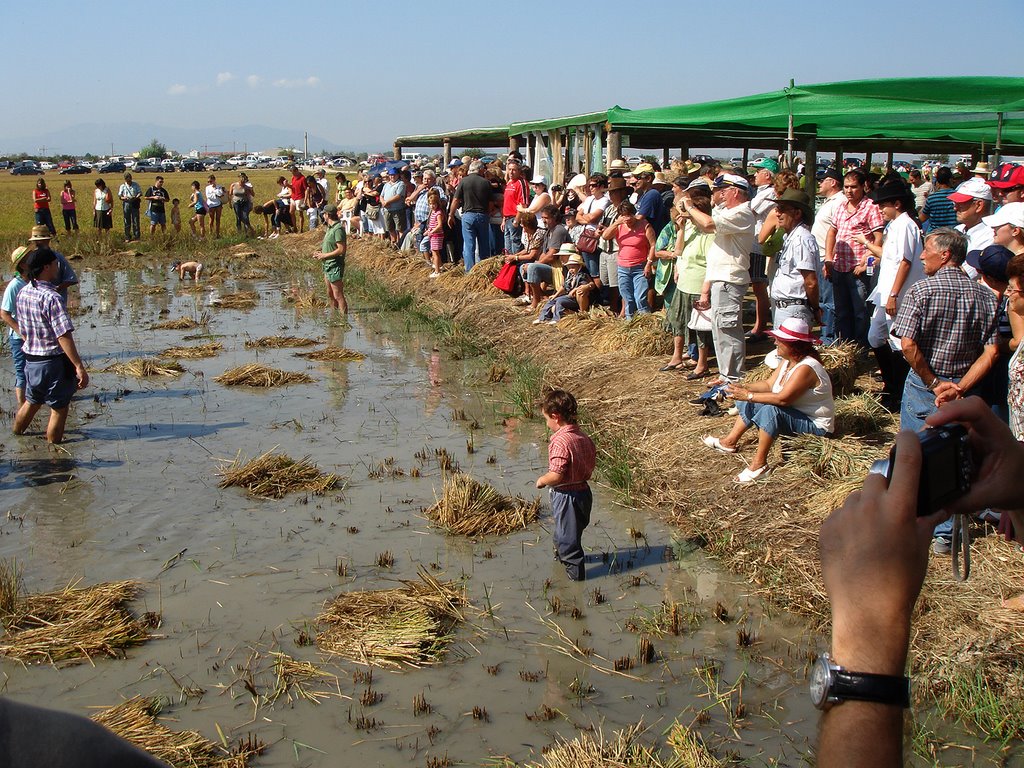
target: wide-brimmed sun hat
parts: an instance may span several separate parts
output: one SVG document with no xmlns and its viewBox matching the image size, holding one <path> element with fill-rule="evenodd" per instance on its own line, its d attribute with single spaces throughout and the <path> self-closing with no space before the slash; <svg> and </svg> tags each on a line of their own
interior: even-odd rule
<svg viewBox="0 0 1024 768">
<path fill-rule="evenodd" d="M 565 267 L 576 266 L 583 266 L 584 262 L 581 256 L 577 253 L 569 256 L 565 263 Z"/>
<path fill-rule="evenodd" d="M 45 225 L 37 225 L 32 227 L 31 233 L 28 242 L 45 241 L 52 239 L 52 237 L 48 229 Z"/>
<path fill-rule="evenodd" d="M 792 317 L 784 320 L 778 328 L 766 332 L 777 339 L 784 341 L 792 341 L 812 343 L 818 341 L 811 333 L 807 322 L 800 318 Z"/>
<path fill-rule="evenodd" d="M 12 251 L 10 258 L 12 266 L 16 269 L 28 253 L 28 248 L 25 246 L 20 246 Z"/>
<path fill-rule="evenodd" d="M 579 252 L 575 244 L 570 243 L 566 243 L 561 245 L 557 253 L 558 257 L 566 256 L 570 256 L 574 255 L 579 256 Z"/>
</svg>

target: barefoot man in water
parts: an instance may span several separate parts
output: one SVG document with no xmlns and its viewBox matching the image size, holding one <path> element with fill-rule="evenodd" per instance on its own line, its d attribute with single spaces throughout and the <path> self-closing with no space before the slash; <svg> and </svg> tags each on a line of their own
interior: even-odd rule
<svg viewBox="0 0 1024 768">
<path fill-rule="evenodd" d="M 329 203 L 323 211 L 328 225 L 320 250 L 313 253 L 313 257 L 321 261 L 329 300 L 332 306 L 338 309 L 343 315 L 347 314 L 348 309 L 343 290 L 343 282 L 345 266 L 346 244 L 346 235 L 344 227 L 339 218 L 337 206 Z"/>
</svg>

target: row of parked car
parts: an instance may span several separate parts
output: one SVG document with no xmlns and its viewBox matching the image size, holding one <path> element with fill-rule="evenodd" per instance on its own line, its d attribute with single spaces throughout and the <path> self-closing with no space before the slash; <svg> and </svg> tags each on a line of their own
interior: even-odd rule
<svg viewBox="0 0 1024 768">
<path fill-rule="evenodd" d="M 255 165 L 234 163 L 218 158 L 183 158 L 179 159 L 164 159 L 116 160 L 93 163 L 82 161 L 76 163 L 64 162 L 58 164 L 28 160 L 15 163 L 8 161 L 0 161 L 0 169 L 8 169 L 11 175 L 42 175 L 48 170 L 57 170 L 60 175 L 71 175 L 96 173 L 103 174 L 122 173 L 129 171 L 136 173 L 173 173 L 178 171 L 203 173 L 212 171 L 231 170 L 236 168 L 277 167 L 287 165 L 289 161 L 284 158 L 275 158 L 271 163 Z"/>
</svg>

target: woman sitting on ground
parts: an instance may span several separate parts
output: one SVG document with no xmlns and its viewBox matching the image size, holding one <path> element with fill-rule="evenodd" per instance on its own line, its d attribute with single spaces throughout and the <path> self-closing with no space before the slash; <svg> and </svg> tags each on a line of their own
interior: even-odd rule
<svg viewBox="0 0 1024 768">
<path fill-rule="evenodd" d="M 704 445 L 724 453 L 735 453 L 741 436 L 753 425 L 758 426 L 758 444 L 750 464 L 735 479 L 741 483 L 752 482 L 769 471 L 767 460 L 772 444 L 779 434 L 811 434 L 820 436 L 833 433 L 835 406 L 830 378 L 824 368 L 805 319 L 787 317 L 778 329 L 766 332 L 775 339 L 779 362 L 774 374 L 767 381 L 730 385 L 728 393 L 735 401 L 739 412 L 732 430 L 722 439 L 709 435 L 702 437 Z"/>
<path fill-rule="evenodd" d="M 538 317 L 532 324 L 548 323 L 554 325 L 561 319 L 566 312 L 574 312 L 585 311 L 589 308 L 589 296 L 594 287 L 594 283 L 592 277 L 586 269 L 583 260 L 580 255 L 574 254 L 569 256 L 564 265 L 567 269 L 562 288 L 550 299 L 545 303 Z"/>
</svg>

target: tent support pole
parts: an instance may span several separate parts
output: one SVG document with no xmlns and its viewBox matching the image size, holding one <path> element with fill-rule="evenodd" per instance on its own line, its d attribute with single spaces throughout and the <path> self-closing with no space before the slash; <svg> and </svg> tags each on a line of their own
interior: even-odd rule
<svg viewBox="0 0 1024 768">
<path fill-rule="evenodd" d="M 401 145 L 397 142 L 393 144 L 393 159 L 399 162 L 402 158 Z"/>
<path fill-rule="evenodd" d="M 892 171 L 894 160 L 894 154 L 891 150 L 887 154 L 887 159 L 886 172 Z"/>
<path fill-rule="evenodd" d="M 1002 141 L 1002 132 L 1004 115 L 1001 111 L 997 115 L 997 123 L 996 138 L 993 157 L 993 168 L 996 168 L 1000 164 L 1002 148 L 1001 139 Z"/>
<path fill-rule="evenodd" d="M 452 158 L 452 146 L 451 141 L 448 137 L 443 140 L 443 152 L 444 166 L 447 170 Z"/>
<path fill-rule="evenodd" d="M 867 151 L 865 155 L 865 173 L 870 173 L 871 169 L 873 153 L 871 151 Z"/>
<path fill-rule="evenodd" d="M 749 146 L 744 146 L 742 149 L 742 164 L 744 173 L 749 166 L 749 153 L 750 149 Z"/>
<path fill-rule="evenodd" d="M 684 162 L 688 160 L 689 156 L 688 147 L 684 145 L 685 146 L 680 146 L 680 159 Z"/>
<path fill-rule="evenodd" d="M 519 142 L 518 137 L 510 136 L 509 139 L 508 149 L 509 153 L 519 151 Z"/>
<path fill-rule="evenodd" d="M 835 151 L 835 163 L 836 169 L 841 173 L 843 172 L 844 152 L 841 146 Z"/>
<path fill-rule="evenodd" d="M 786 154 L 787 160 L 787 167 L 794 168 L 794 120 L 793 113 L 792 94 L 787 97 L 788 111 L 788 128 Z M 791 78 L 789 88 L 792 89 L 795 87 L 795 81 Z"/>
<path fill-rule="evenodd" d="M 667 146 L 663 148 L 662 159 L 662 167 L 663 173 L 668 168 L 670 160 L 670 151 Z"/>
<path fill-rule="evenodd" d="M 810 200 L 813 208 L 817 189 L 816 175 L 817 161 L 817 143 L 816 138 L 812 137 L 807 140 L 805 148 L 805 164 L 804 168 L 805 186 L 805 190 Z M 814 222 L 805 222 L 810 226 Z"/>
<path fill-rule="evenodd" d="M 607 136 L 607 155 L 609 164 L 614 160 L 621 159 L 621 136 L 619 132 L 615 131 L 610 131 Z"/>
</svg>

